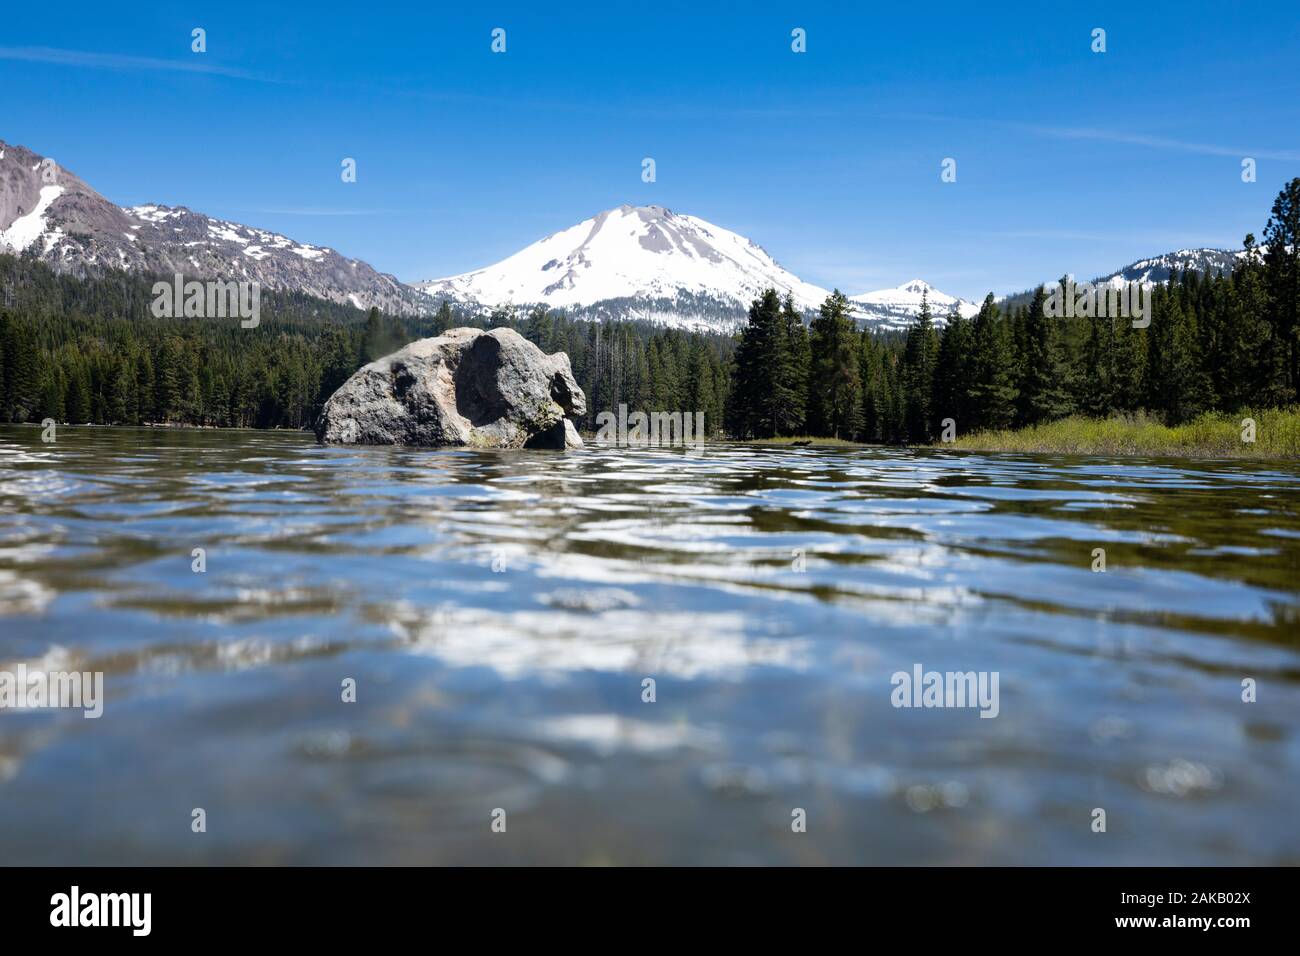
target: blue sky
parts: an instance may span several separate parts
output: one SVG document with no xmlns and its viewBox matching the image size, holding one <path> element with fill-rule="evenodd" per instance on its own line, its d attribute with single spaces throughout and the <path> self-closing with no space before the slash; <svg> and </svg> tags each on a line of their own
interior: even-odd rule
<svg viewBox="0 0 1300 956">
<path fill-rule="evenodd" d="M 619 203 L 660 204 L 748 235 L 805 280 L 855 293 L 921 278 L 965 298 L 1013 291 L 1067 272 L 1091 277 L 1143 257 L 1187 246 L 1236 246 L 1247 231 L 1260 233 L 1279 185 L 1300 173 L 1300 17 L 1293 3 L 887 4 L 727 3 L 547 4 L 412 4 L 401 10 L 327 0 L 295 9 L 275 4 L 61 3 L 56 17 L 38 4 L 9 4 L 0 26 L 0 138 L 51 156 L 115 202 L 179 204 L 338 249 L 408 281 L 460 273 L 492 263 L 537 239 Z M 1258 182 L 1240 181 L 1244 156 L 1257 158 Z M 358 182 L 340 181 L 342 158 L 356 158 Z M 207 30 L 207 53 L 189 50 L 194 27 Z M 940 163 L 957 159 L 957 182 L 940 182 Z M 795 26 L 807 31 L 807 53 L 790 51 Z M 641 160 L 656 159 L 657 182 L 641 182 Z M 489 50 L 495 27 L 506 29 L 506 54 Z M 1106 29 L 1107 52 L 1090 51 L 1094 27 Z"/>
</svg>

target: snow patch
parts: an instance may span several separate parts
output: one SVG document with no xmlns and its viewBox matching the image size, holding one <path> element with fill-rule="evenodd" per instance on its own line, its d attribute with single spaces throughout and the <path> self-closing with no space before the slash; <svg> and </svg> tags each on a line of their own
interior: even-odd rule
<svg viewBox="0 0 1300 956">
<path fill-rule="evenodd" d="M 210 234 L 220 239 L 243 245 L 248 245 L 250 240 L 238 234 L 229 224 L 223 223 L 217 224 L 210 221 L 207 228 Z"/>
<path fill-rule="evenodd" d="M 32 211 L 14 221 L 9 228 L 0 232 L 0 245 L 21 253 L 38 239 L 46 230 L 45 214 L 53 202 L 64 192 L 64 187 L 57 185 L 48 185 L 41 188 L 39 201 Z"/>
</svg>

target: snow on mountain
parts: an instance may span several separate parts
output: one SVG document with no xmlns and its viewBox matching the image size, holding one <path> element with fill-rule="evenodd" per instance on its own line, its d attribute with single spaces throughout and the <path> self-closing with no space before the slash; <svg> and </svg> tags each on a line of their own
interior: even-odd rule
<svg viewBox="0 0 1300 956">
<path fill-rule="evenodd" d="M 108 267 L 168 277 L 178 273 L 188 278 L 217 278 L 259 282 L 266 288 L 298 291 L 367 309 L 374 304 L 390 312 L 426 312 L 431 305 L 420 293 L 359 260 L 349 259 L 331 249 L 298 242 L 279 234 L 210 217 L 183 207 L 143 205 L 125 209 L 110 202 L 70 171 L 23 147 L 0 142 L 0 253 L 33 254 L 57 270 L 81 275 Z"/>
<path fill-rule="evenodd" d="M 978 304 L 943 293 L 920 279 L 914 279 L 896 288 L 880 290 L 850 297 L 859 324 L 872 329 L 905 329 L 920 313 L 922 297 L 926 296 L 936 326 L 941 326 L 955 304 L 963 318 L 972 318 L 980 309 Z"/>
<path fill-rule="evenodd" d="M 485 310 L 504 305 L 523 307 L 541 303 L 566 310 L 572 318 L 600 320 L 639 318 L 676 326 L 731 329 L 744 321 L 750 303 L 769 287 L 792 296 L 800 310 L 815 311 L 829 292 L 793 276 L 753 241 L 702 219 L 655 206 L 619 206 L 551 235 L 484 269 L 410 286 L 327 247 L 298 242 L 277 233 L 210 217 L 187 208 L 150 204 L 124 208 L 114 205 L 69 171 L 26 148 L 0 142 L 0 252 L 36 256 L 58 270 L 79 275 L 110 267 L 154 275 L 259 281 L 267 288 L 298 291 L 364 309 L 374 306 L 400 314 L 431 314 L 445 298 L 464 308 Z M 926 294 L 937 326 L 955 305 L 966 318 L 978 313 L 978 304 L 948 295 L 917 278 L 903 285 L 850 297 L 859 324 L 870 329 L 903 329 L 915 319 Z M 1245 252 L 1204 248 L 1186 249 L 1133 263 L 1095 282 L 1164 282 L 1173 270 L 1230 271 Z M 1004 299 L 1013 304 L 1028 297 L 1028 292 Z"/>
<path fill-rule="evenodd" d="M 662 207 L 621 205 L 540 240 L 500 262 L 474 272 L 416 284 L 434 299 L 446 297 L 483 306 L 544 304 L 565 309 L 573 317 L 649 319 L 675 325 L 729 327 L 743 320 L 750 303 L 770 286 L 783 296 L 790 293 L 800 309 L 815 309 L 828 294 L 826 290 L 803 281 L 777 264 L 767 252 L 749 239 L 698 218 L 675 213 Z"/>
<path fill-rule="evenodd" d="M 1232 271 L 1239 260 L 1245 256 L 1245 250 L 1236 251 L 1206 248 L 1185 249 L 1132 263 L 1113 273 L 1094 280 L 1098 284 L 1120 285 L 1125 282 L 1138 281 L 1147 284 L 1166 282 L 1175 267 L 1180 273 L 1189 270 L 1209 274 Z"/>
</svg>

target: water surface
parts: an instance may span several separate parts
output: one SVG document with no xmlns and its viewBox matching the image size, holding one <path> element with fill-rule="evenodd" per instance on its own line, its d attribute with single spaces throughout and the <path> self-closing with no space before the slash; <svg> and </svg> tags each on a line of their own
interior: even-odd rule
<svg viewBox="0 0 1300 956">
<path fill-rule="evenodd" d="M 0 711 L 0 859 L 9 864 L 151 863 L 1252 864 L 1300 863 L 1300 744 L 1300 467 L 1288 464 L 715 445 L 691 450 L 598 448 L 568 453 L 319 447 L 305 434 L 62 427 L 51 445 L 34 428 L 0 427 L 0 665 L 104 671 L 107 701 L 99 721 L 68 711 Z M 998 672 L 1001 712 L 991 720 L 970 709 L 895 709 L 890 675 L 919 663 L 927 670 Z M 1257 703 L 1241 701 L 1243 677 L 1257 681 Z M 206 810 L 207 833 L 191 832 L 192 809 Z M 1093 808 L 1107 811 L 1106 833 L 1092 832 Z M 794 809 L 806 811 L 807 833 L 791 832 Z M 505 810 L 506 833 L 491 832 L 494 810 Z M 356 703 L 341 700 L 345 679 L 356 680 Z M 194 548 L 205 550 L 206 572 L 192 571 Z M 1105 549 L 1106 572 L 1093 572 L 1095 548 Z M 655 702 L 643 702 L 644 679 L 655 680 Z"/>
</svg>

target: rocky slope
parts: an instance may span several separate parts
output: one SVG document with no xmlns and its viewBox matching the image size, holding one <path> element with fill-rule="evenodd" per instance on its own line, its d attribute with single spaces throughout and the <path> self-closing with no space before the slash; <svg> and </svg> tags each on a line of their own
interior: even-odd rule
<svg viewBox="0 0 1300 956">
<path fill-rule="evenodd" d="M 361 261 L 344 257 L 333 249 L 297 242 L 277 233 L 213 218 L 180 206 L 144 205 L 124 209 L 110 202 L 72 172 L 26 148 L 0 142 L 0 252 L 33 255 L 61 271 L 80 274 L 108 267 L 166 276 L 182 273 L 186 278 L 217 278 L 259 282 L 266 288 L 294 290 L 362 308 L 374 306 L 395 313 L 426 312 L 432 304 L 417 291 Z"/>
</svg>

